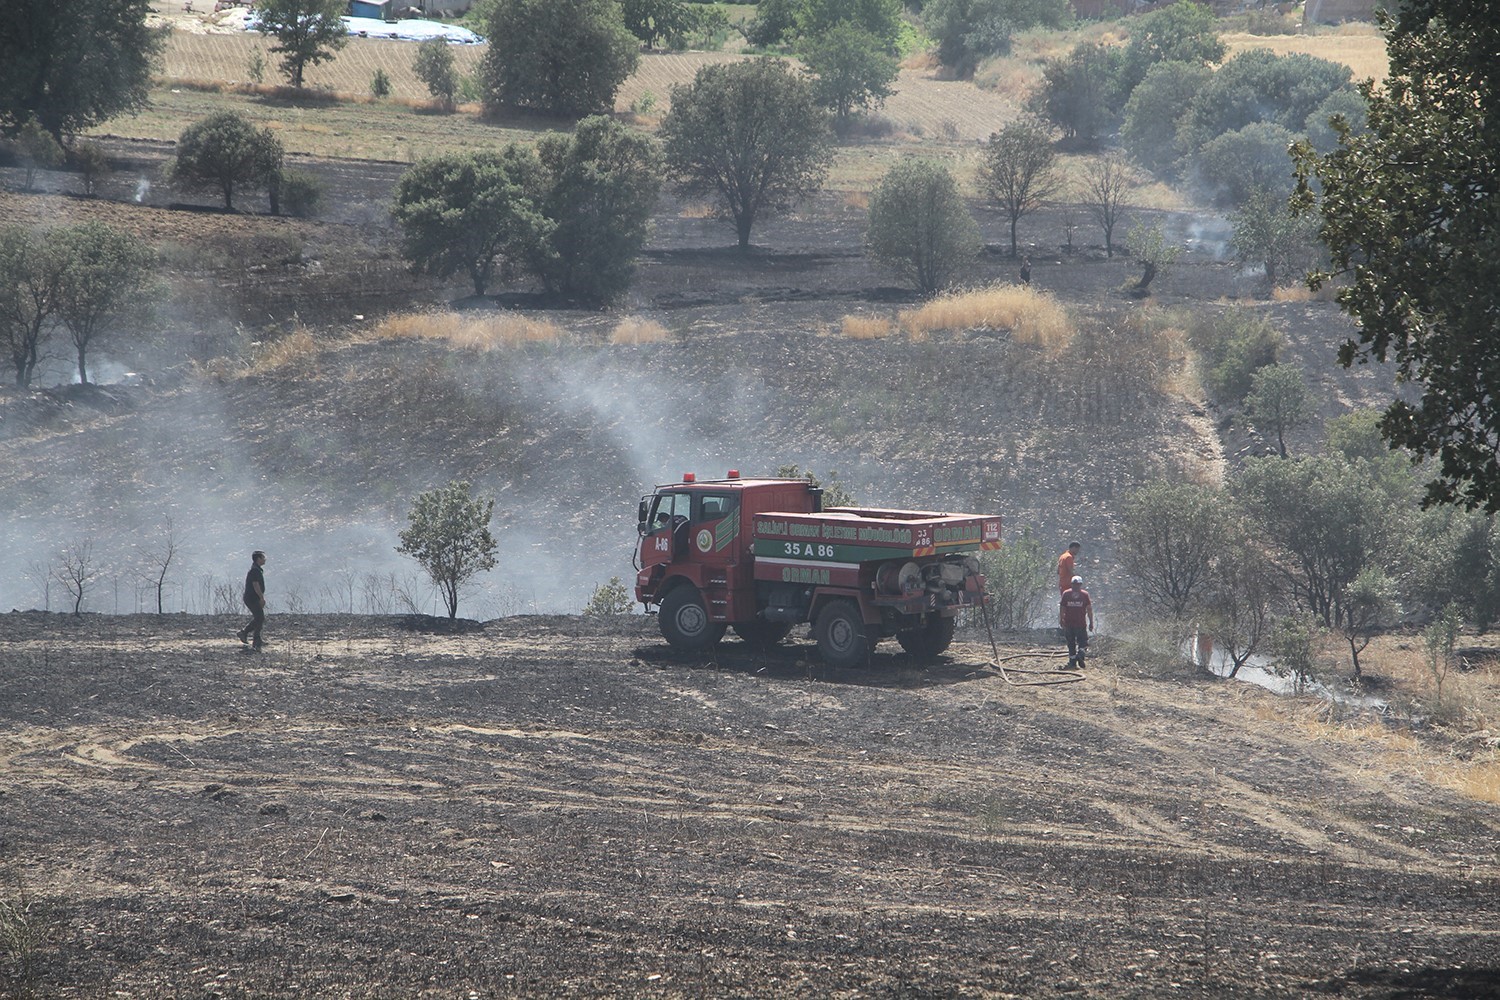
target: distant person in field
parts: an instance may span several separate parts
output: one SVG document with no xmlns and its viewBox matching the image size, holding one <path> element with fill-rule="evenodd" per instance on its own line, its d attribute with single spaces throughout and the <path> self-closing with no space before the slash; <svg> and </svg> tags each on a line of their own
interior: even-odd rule
<svg viewBox="0 0 1500 1000">
<path fill-rule="evenodd" d="M 1076 557 L 1081 550 L 1081 543 L 1077 541 L 1071 541 L 1064 552 L 1058 557 L 1057 568 L 1060 593 L 1068 590 L 1076 573 Z"/>
<path fill-rule="evenodd" d="M 252 553 L 252 565 L 246 576 L 243 597 L 243 601 L 251 613 L 253 619 L 237 634 L 241 643 L 252 647 L 257 653 L 262 647 L 262 630 L 265 619 L 265 581 L 262 567 L 266 564 L 266 556 L 263 551 L 257 550 Z"/>
<path fill-rule="evenodd" d="M 1059 623 L 1063 630 L 1069 653 L 1068 667 L 1084 668 L 1089 632 L 1095 629 L 1095 621 L 1089 594 L 1082 586 L 1082 578 L 1076 575 L 1071 578 L 1069 588 L 1062 593 L 1060 601 Z"/>
<path fill-rule="evenodd" d="M 1031 262 L 1029 256 L 1024 256 L 1020 268 L 1020 278 L 1023 285 L 1029 286 L 1031 278 Z"/>
</svg>

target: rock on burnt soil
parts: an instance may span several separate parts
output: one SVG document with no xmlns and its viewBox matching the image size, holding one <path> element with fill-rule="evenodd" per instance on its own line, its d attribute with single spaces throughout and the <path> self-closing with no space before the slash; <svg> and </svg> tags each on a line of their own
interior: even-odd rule
<svg viewBox="0 0 1500 1000">
<path fill-rule="evenodd" d="M 345 616 L 272 616 L 265 654 L 242 652 L 233 617 L 48 615 L 0 615 L 0 918 L 34 933 L 0 940 L 0 993 L 46 997 L 828 996 L 833 997 L 1494 996 L 1500 987 L 1500 812 L 1425 781 L 1420 748 L 1396 753 L 1381 731 L 1320 728 L 1263 692 L 1209 679 L 1136 677 L 1102 657 L 1076 685 L 1015 687 L 989 665 L 989 644 L 968 634 L 939 662 L 924 665 L 884 646 L 866 670 L 828 671 L 802 636 L 763 656 L 728 638 L 708 660 L 672 656 L 647 618 L 510 617 L 485 623 Z M 1010 669 L 1056 665 L 1047 647 L 1013 636 L 1001 650 Z"/>
</svg>

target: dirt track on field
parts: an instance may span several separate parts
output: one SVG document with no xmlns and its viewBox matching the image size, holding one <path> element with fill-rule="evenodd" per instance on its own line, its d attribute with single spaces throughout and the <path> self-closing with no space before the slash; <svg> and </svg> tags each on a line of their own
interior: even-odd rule
<svg viewBox="0 0 1500 1000">
<path fill-rule="evenodd" d="M 1500 814 L 1416 778 L 1422 748 L 1400 749 L 1373 729 L 1351 736 L 1294 719 L 1267 694 L 1218 681 L 1136 678 L 1101 660 L 1069 687 L 1012 687 L 985 666 L 989 648 L 970 634 L 943 661 L 925 666 L 883 647 L 868 670 L 834 672 L 810 662 L 805 638 L 758 657 L 730 639 L 709 662 L 672 657 L 647 619 L 513 618 L 449 632 L 441 621 L 335 616 L 272 616 L 267 654 L 241 653 L 229 618 L 22 614 L 0 615 L 0 774 L 0 871 L 32 893 L 43 938 L 32 955 L 31 995 L 51 997 L 934 996 L 1492 996 L 1500 986 L 1500 868 L 1494 853 Z M 1046 649 L 1012 642 L 1010 666 L 1051 667 Z"/>
</svg>

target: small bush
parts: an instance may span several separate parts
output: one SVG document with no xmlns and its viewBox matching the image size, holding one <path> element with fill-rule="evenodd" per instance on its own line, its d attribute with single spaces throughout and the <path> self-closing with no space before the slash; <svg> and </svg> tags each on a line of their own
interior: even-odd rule
<svg viewBox="0 0 1500 1000">
<path fill-rule="evenodd" d="M 1264 317 L 1243 309 L 1232 309 L 1218 314 L 1194 316 L 1187 327 L 1188 343 L 1203 359 L 1203 384 L 1209 395 L 1221 404 L 1235 406 L 1242 404 L 1252 386 L 1255 373 L 1265 366 L 1274 363 L 1284 341 L 1283 335 Z"/>
<path fill-rule="evenodd" d="M 392 84 L 390 78 L 383 68 L 377 67 L 372 77 L 370 88 L 371 95 L 378 99 L 388 97 L 392 91 Z"/>
<path fill-rule="evenodd" d="M 583 616 L 605 616 L 628 615 L 633 611 L 634 602 L 630 594 L 618 576 L 614 576 L 605 584 L 596 585 L 589 600 L 583 609 Z"/>
<path fill-rule="evenodd" d="M 308 218 L 316 214 L 325 189 L 321 180 L 313 174 L 301 171 L 283 171 L 280 178 L 279 201 L 280 205 L 288 214 L 300 218 Z"/>
</svg>

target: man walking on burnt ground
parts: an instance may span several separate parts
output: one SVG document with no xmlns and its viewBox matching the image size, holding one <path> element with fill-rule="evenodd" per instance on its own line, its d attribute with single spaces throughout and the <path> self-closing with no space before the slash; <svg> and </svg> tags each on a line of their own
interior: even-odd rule
<svg viewBox="0 0 1500 1000">
<path fill-rule="evenodd" d="M 1068 668 L 1084 669 L 1089 633 L 1096 627 L 1089 593 L 1082 587 L 1082 577 L 1074 575 L 1071 579 L 1069 588 L 1062 593 L 1060 601 L 1059 623 L 1063 631 L 1069 654 Z"/>
<path fill-rule="evenodd" d="M 264 551 L 256 550 L 252 555 L 252 565 L 246 576 L 243 597 L 243 601 L 251 613 L 252 619 L 237 635 L 241 643 L 251 647 L 254 651 L 259 652 L 262 648 L 262 630 L 265 619 L 265 582 L 262 568 L 267 560 Z"/>
<path fill-rule="evenodd" d="M 1064 592 L 1068 590 L 1071 582 L 1076 573 L 1076 558 L 1081 549 L 1081 543 L 1073 540 L 1059 557 L 1057 564 L 1059 591 Z"/>
</svg>

